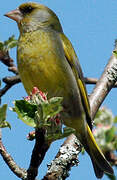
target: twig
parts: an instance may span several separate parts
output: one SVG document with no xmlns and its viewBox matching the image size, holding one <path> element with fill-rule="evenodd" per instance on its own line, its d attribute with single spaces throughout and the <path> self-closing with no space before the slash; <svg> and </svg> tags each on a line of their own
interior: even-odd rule
<svg viewBox="0 0 117 180">
<path fill-rule="evenodd" d="M 43 129 L 37 129 L 35 133 L 35 142 L 36 140 L 35 144 L 32 154 L 31 158 L 30 165 L 27 171 L 27 179 L 30 180 L 35 180 L 36 177 L 38 173 L 38 169 L 40 165 L 43 160 L 46 153 L 50 146 L 45 140 L 44 136 L 45 134 L 45 130 Z"/>
<path fill-rule="evenodd" d="M 85 77 L 84 79 L 86 84 L 95 85 L 98 81 L 100 79 L 95 78 Z M 114 88 L 116 88 L 117 87 L 117 83 L 115 83 L 113 87 Z"/>
<path fill-rule="evenodd" d="M 9 52 L 7 51 L 3 52 L 5 51 L 0 51 L 0 61 L 4 64 L 9 67 L 11 67 L 16 66 L 12 63 L 14 62 L 12 58 L 9 56 Z"/>
<path fill-rule="evenodd" d="M 19 75 L 15 75 L 17 76 L 3 78 L 3 80 L 6 84 L 4 88 L 0 89 L 0 98 L 14 85 L 22 81 L 20 80 Z"/>
<path fill-rule="evenodd" d="M 7 84 L 13 85 L 18 83 L 21 82 L 19 75 L 15 75 L 17 76 L 7 77 L 3 78 L 3 82 L 5 82 Z"/>
<path fill-rule="evenodd" d="M 16 66 L 15 65 L 13 66 L 8 68 L 8 71 L 10 71 L 17 75 L 18 75 L 18 70 Z"/>
<path fill-rule="evenodd" d="M 18 166 L 15 162 L 11 156 L 6 150 L 3 144 L 2 143 L 2 137 L 1 128 L 0 130 L 0 153 L 6 163 L 11 170 L 11 172 L 12 170 L 14 174 L 18 177 L 22 179 L 25 179 L 26 175 L 27 175 L 26 170 L 23 169 Z"/>
<path fill-rule="evenodd" d="M 4 65 L 8 66 L 8 70 L 12 72 L 17 75 L 18 75 L 18 71 L 16 66 L 15 66 L 13 62 L 15 61 L 10 57 L 9 52 L 10 51 L 1 51 L 0 49 L 0 60 Z"/>
<path fill-rule="evenodd" d="M 8 70 L 14 73 L 15 75 L 16 73 L 16 76 L 3 78 L 3 80 L 6 84 L 4 88 L 0 89 L 0 99 L 1 101 L 1 97 L 14 85 L 20 82 L 21 82 L 21 81 L 18 75 L 18 71 L 16 67 L 13 62 L 14 62 L 13 60 L 9 55 L 9 51 L 1 51 L 0 49 L 0 61 L 7 66 L 8 66 Z"/>
</svg>

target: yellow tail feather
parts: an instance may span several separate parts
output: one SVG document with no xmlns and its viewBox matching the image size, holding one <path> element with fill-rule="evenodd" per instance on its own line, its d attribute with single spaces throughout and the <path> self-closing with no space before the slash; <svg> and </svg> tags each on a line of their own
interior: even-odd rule
<svg viewBox="0 0 117 180">
<path fill-rule="evenodd" d="M 92 133 L 87 123 L 87 134 L 85 138 L 81 138 L 79 139 L 87 152 L 89 154 L 92 161 L 93 166 L 94 168 L 95 174 L 97 178 L 102 178 L 102 177 L 104 173 L 105 172 L 109 174 L 114 174 L 113 170 L 109 163 L 106 159 L 96 142 Z"/>
<path fill-rule="evenodd" d="M 103 176 L 103 172 L 105 172 L 109 174 L 113 174 L 114 173 L 112 168 L 106 159 L 99 147 L 96 142 L 90 129 L 88 125 L 87 126 L 87 141 L 89 148 L 89 152 L 88 152 L 91 158 L 93 165 L 95 173 L 97 177 L 97 178 L 101 178 Z"/>
</svg>

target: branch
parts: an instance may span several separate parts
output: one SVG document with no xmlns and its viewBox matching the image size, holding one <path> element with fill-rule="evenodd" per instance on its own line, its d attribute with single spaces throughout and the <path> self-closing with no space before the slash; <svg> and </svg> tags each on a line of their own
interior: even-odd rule
<svg viewBox="0 0 117 180">
<path fill-rule="evenodd" d="M 113 52 L 111 57 L 112 58 L 110 58 L 108 63 L 104 70 L 104 71 L 101 76 L 91 94 L 89 98 L 91 111 L 91 116 L 93 120 L 94 118 L 96 113 L 99 108 L 103 102 L 105 98 L 108 94 L 115 84 L 115 83 L 117 80 L 117 59 Z"/>
<path fill-rule="evenodd" d="M 11 67 L 16 66 L 12 63 L 14 62 L 12 58 L 9 56 L 9 52 L 7 51 L 1 51 L 0 49 L 0 61 L 4 64 L 9 67 Z"/>
<path fill-rule="evenodd" d="M 81 147 L 80 143 L 75 136 L 76 135 L 71 135 L 73 136 L 69 136 L 63 144 L 60 149 L 55 158 L 51 163 L 52 164 L 48 165 L 48 170 L 46 176 L 42 179 L 45 180 L 52 180 L 63 179 L 63 180 L 67 178 L 69 174 L 69 170 L 70 170 L 72 166 L 77 165 L 78 165 L 78 161 L 77 157 L 78 155 L 81 151 Z"/>
<path fill-rule="evenodd" d="M 0 153 L 6 163 L 13 173 L 18 177 L 22 179 L 25 179 L 26 175 L 26 170 L 23 169 L 18 166 L 15 162 L 11 156 L 7 151 L 2 143 L 2 137 L 1 128 L 0 131 Z"/>
<path fill-rule="evenodd" d="M 94 85 L 100 80 L 96 78 L 95 78 L 85 77 L 84 80 L 86 84 Z M 112 88 L 116 88 L 117 86 L 117 82 L 116 82 Z"/>
<path fill-rule="evenodd" d="M 15 65 L 13 66 L 8 68 L 8 71 L 10 71 L 17 75 L 18 75 L 18 70 L 16 66 Z"/>
<path fill-rule="evenodd" d="M 3 82 L 7 83 L 6 84 L 4 88 L 0 89 L 0 98 L 14 85 L 20 82 L 21 82 L 21 81 L 18 75 L 18 71 L 16 67 L 13 62 L 14 62 L 13 60 L 9 55 L 9 51 L 6 51 L 0 50 L 0 61 L 7 66 L 8 66 L 8 70 L 14 73 L 15 74 L 17 75 L 12 77 L 7 77 L 3 78 Z"/>
<path fill-rule="evenodd" d="M 21 168 L 17 165 L 13 159 L 10 154 L 9 155 L 2 142 L 1 128 L 0 130 L 0 153 L 6 163 L 13 173 L 18 177 L 24 180 L 35 180 L 36 175 L 37 177 L 38 171 L 39 165 L 40 165 L 44 158 L 45 154 L 49 148 L 50 146 L 45 140 L 44 138 L 45 130 L 41 129 L 37 129 L 35 133 L 35 138 L 36 140 L 34 148 L 32 154 L 31 158 L 30 165 L 27 171 L 25 169 Z"/>
<path fill-rule="evenodd" d="M 36 140 L 35 144 L 32 154 L 31 158 L 30 165 L 27 171 L 27 180 L 35 180 L 36 177 L 38 173 L 38 169 L 40 165 L 43 160 L 46 153 L 50 146 L 45 140 L 44 134 L 45 136 L 45 130 L 41 129 L 37 129 L 35 132 L 35 142 Z"/>
<path fill-rule="evenodd" d="M 0 89 L 0 98 L 13 86 L 18 83 L 21 82 L 20 77 L 19 79 L 19 75 L 15 75 L 17 76 L 7 77 L 3 78 L 3 82 L 7 83 L 6 84 L 4 88 Z"/>
<path fill-rule="evenodd" d="M 0 60 L 4 65 L 8 66 L 8 70 L 14 73 L 14 74 L 18 74 L 18 72 L 17 68 L 14 64 L 13 62 L 15 61 L 10 57 L 9 52 L 10 51 L 5 51 L 5 52 L 0 50 Z"/>
</svg>

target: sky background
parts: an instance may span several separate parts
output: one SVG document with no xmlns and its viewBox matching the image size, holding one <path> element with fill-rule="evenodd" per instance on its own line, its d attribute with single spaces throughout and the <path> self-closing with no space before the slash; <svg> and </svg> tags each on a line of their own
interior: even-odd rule
<svg viewBox="0 0 117 180">
<path fill-rule="evenodd" d="M 114 42 L 117 37 L 117 0 L 39 0 L 35 1 L 46 5 L 50 8 L 56 13 L 59 18 L 63 28 L 64 32 L 68 37 L 71 41 L 75 49 L 78 56 L 85 76 L 90 77 L 94 77 L 99 78 L 112 53 L 114 46 Z M 7 121 L 9 121 L 12 127 L 11 131 L 7 128 L 3 130 L 3 141 L 8 151 L 19 165 L 24 168 L 28 168 L 31 154 L 33 148 L 34 142 L 27 141 L 26 136 L 32 129 L 24 124 L 17 118 L 16 114 L 8 110 L 7 113 Z M 8 40 L 8 37 L 14 34 L 17 39 L 19 34 L 17 26 L 15 22 L 3 16 L 7 12 L 16 8 L 22 3 L 28 1 L 22 0 L 3 0 L 0 4 L 0 41 Z M 81 154 L 79 158 L 80 162 L 79 167 L 73 167 L 70 173 L 68 180 L 74 180 L 79 179 L 86 180 L 96 180 L 90 159 L 87 155 L 83 156 Z M 2 104 L 7 103 L 9 107 L 13 107 L 13 100 L 20 99 L 26 95 L 26 93 L 21 83 L 20 83 L 7 92 L 7 93 L 2 99 Z M 47 166 L 50 162 L 55 156 L 59 148 L 63 141 L 62 139 L 61 141 L 57 141 L 52 144 L 39 171 L 39 179 L 41 179 L 45 174 L 47 170 Z M 115 116 L 117 113 L 117 89 L 113 89 L 110 93 L 106 99 L 103 104 L 107 107 L 111 109 Z M 12 173 L 4 162 L 0 156 L 0 179 L 5 180 L 18 180 L 18 178 Z M 14 74 L 7 72 L 7 67 L 0 63 L 0 79 L 6 76 L 10 76 Z M 16 49 L 12 49 L 10 53 L 11 57 L 16 61 Z M 89 95 L 92 90 L 93 86 L 89 84 L 87 87 Z M 108 179 L 105 175 L 101 180 L 106 180 Z M 115 170 L 115 174 L 117 177 L 117 170 Z"/>
</svg>

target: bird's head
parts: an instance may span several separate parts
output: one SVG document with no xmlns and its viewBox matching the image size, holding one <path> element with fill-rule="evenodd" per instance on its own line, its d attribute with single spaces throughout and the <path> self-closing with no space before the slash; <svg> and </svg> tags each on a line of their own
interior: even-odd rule
<svg viewBox="0 0 117 180">
<path fill-rule="evenodd" d="M 58 18 L 54 12 L 47 7 L 41 4 L 36 3 L 32 2 L 28 2 L 21 5 L 16 9 L 12 11 L 11 11 L 4 15 L 16 21 L 18 25 L 19 29 L 21 33 L 30 32 L 36 30 L 40 28 L 53 28 L 51 29 L 55 30 L 59 32 L 62 32 L 62 28 Z"/>
</svg>

